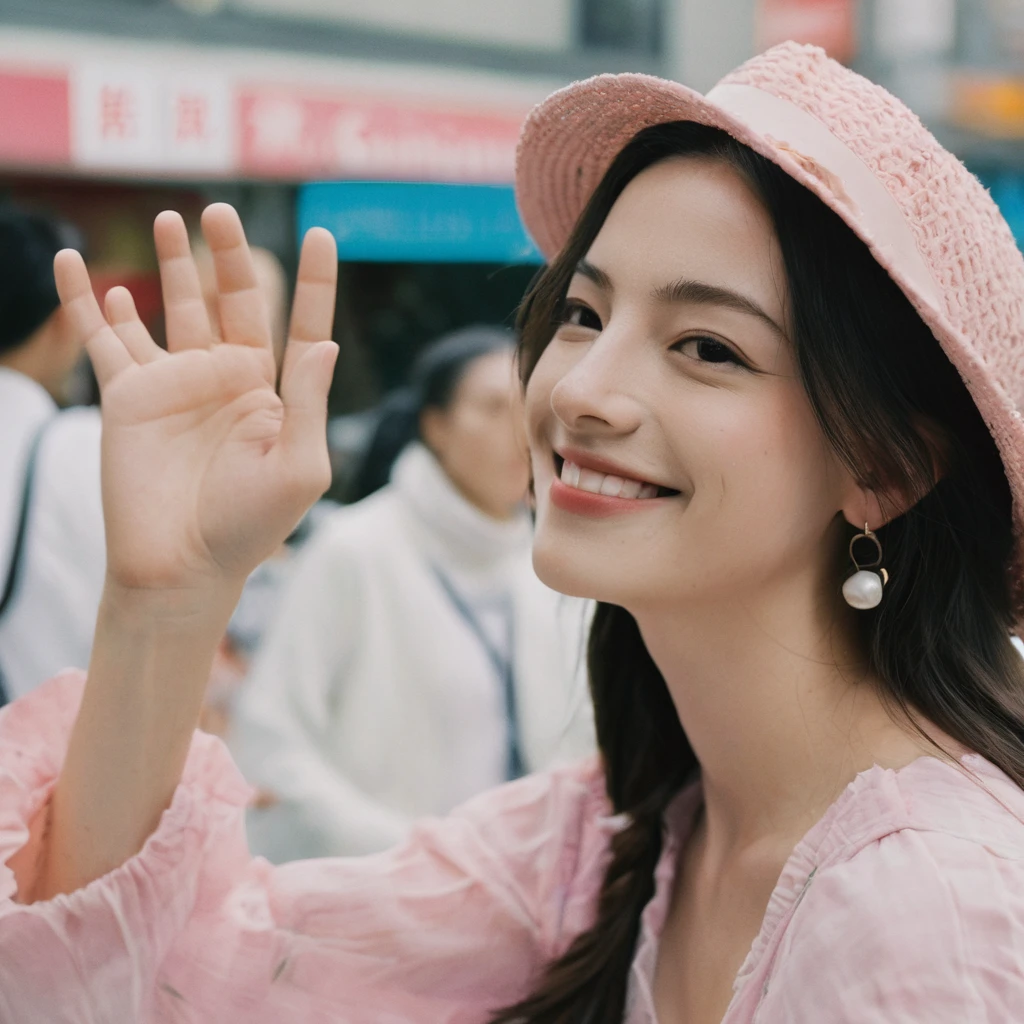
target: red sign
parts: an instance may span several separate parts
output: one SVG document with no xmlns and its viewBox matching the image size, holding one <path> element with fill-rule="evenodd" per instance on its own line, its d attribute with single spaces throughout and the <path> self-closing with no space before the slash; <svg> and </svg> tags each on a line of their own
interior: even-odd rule
<svg viewBox="0 0 1024 1024">
<path fill-rule="evenodd" d="M 105 86 L 101 89 L 100 100 L 100 136 L 105 139 L 129 139 L 138 135 L 138 116 L 132 92 L 125 87 Z"/>
<path fill-rule="evenodd" d="M 356 177 L 468 182 L 510 182 L 513 178 L 515 155 L 523 114 L 478 112 L 361 97 L 340 99 L 274 87 L 242 88 L 239 100 L 240 133 L 239 168 L 243 173 L 275 177 Z"/>
<path fill-rule="evenodd" d="M 70 159 L 69 104 L 67 77 L 0 73 L 0 161 L 17 165 L 66 165 Z"/>
<path fill-rule="evenodd" d="M 232 145 L 236 118 L 233 103 L 233 91 L 226 77 L 137 64 L 83 61 L 73 67 L 71 81 L 73 127 L 71 157 L 74 165 L 102 170 L 134 170 L 218 175 L 231 172 L 233 161 Z"/>
<path fill-rule="evenodd" d="M 357 178 L 505 184 L 513 180 L 516 146 L 527 108 L 517 109 L 514 101 L 496 107 L 453 99 L 426 99 L 421 95 L 368 95 L 342 88 L 323 92 L 279 82 L 237 84 L 227 75 L 192 72 L 137 63 L 83 60 L 59 77 L 0 71 L 0 164 L 113 171 L 287 179 L 320 178 Z"/>
<path fill-rule="evenodd" d="M 175 140 L 180 143 L 192 140 L 207 140 L 211 134 L 209 100 L 205 95 L 194 93 L 181 93 L 175 97 L 173 117 L 174 133 Z"/>
<path fill-rule="evenodd" d="M 856 0 L 759 0 L 757 18 L 756 47 L 760 51 L 788 40 L 821 46 L 835 59 L 848 63 L 856 54 Z"/>
</svg>

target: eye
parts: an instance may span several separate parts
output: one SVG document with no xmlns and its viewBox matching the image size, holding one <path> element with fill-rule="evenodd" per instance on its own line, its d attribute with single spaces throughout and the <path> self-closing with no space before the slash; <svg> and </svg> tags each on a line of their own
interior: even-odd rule
<svg viewBox="0 0 1024 1024">
<path fill-rule="evenodd" d="M 560 325 L 580 327 L 590 330 L 601 331 L 603 326 L 599 316 L 591 307 L 578 300 L 566 299 L 563 303 L 559 314 L 558 321 Z"/>
<path fill-rule="evenodd" d="M 715 338 L 707 336 L 697 336 L 684 339 L 675 345 L 674 349 L 684 353 L 688 356 L 701 362 L 718 364 L 731 363 L 738 366 L 746 365 L 729 346 Z"/>
</svg>

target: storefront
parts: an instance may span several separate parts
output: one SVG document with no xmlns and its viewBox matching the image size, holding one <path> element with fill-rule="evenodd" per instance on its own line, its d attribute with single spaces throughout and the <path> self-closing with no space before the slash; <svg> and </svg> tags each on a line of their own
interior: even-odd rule
<svg viewBox="0 0 1024 1024">
<path fill-rule="evenodd" d="M 315 225 L 327 227 L 336 237 L 340 262 L 337 337 L 343 341 L 332 406 L 339 413 L 363 408 L 372 389 L 386 389 L 400 383 L 415 352 L 425 343 L 448 330 L 476 322 L 509 323 L 542 258 L 521 226 L 511 185 L 367 182 L 309 183 L 298 190 L 298 234 Z"/>
<path fill-rule="evenodd" d="M 481 215 L 500 209 L 520 236 L 520 251 L 485 259 L 464 249 L 442 256 L 383 248 L 373 255 L 344 251 L 337 337 L 351 357 L 332 402 L 341 412 L 361 408 L 391 383 L 411 351 L 428 336 L 471 319 L 506 320 L 533 270 L 511 201 L 515 148 L 522 119 L 533 104 L 560 83 L 466 69 L 391 64 L 105 39 L 30 30 L 10 30 L 0 40 L 0 195 L 57 213 L 81 226 L 99 284 L 127 283 L 147 319 L 159 332 L 159 293 L 150 241 L 151 218 L 163 207 L 179 208 L 194 230 L 203 204 L 221 198 L 238 204 L 252 241 L 274 250 L 289 271 L 294 270 L 298 219 L 309 225 L 312 197 L 320 196 L 323 217 L 339 207 L 341 192 L 299 191 L 310 180 L 364 180 L 488 185 L 474 209 Z M 401 342 L 386 343 L 388 320 L 408 326 Z M 448 200 L 430 191 L 417 193 L 421 204 Z"/>
</svg>

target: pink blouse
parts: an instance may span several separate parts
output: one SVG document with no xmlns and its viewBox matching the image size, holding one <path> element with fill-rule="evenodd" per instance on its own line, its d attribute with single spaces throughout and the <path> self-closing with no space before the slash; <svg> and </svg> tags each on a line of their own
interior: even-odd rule
<svg viewBox="0 0 1024 1024">
<path fill-rule="evenodd" d="M 363 859 L 310 861 L 275 867 L 248 854 L 242 820 L 249 791 L 218 740 L 197 734 L 180 787 L 142 851 L 114 871 L 71 894 L 27 905 L 16 901 L 15 877 L 5 863 L 29 840 L 29 825 L 49 799 L 80 697 L 82 676 L 68 673 L 0 712 L 0 1021 L 4 1024 L 152 1024 L 335 1024 L 468 1024 L 529 993 L 544 966 L 590 924 L 617 819 L 611 815 L 597 761 L 524 779 L 474 799 L 444 820 L 426 820 L 400 849 Z M 981 1024 L 1024 1021 L 1024 793 L 990 763 L 969 754 L 958 767 L 924 756 L 899 772 L 874 768 L 858 776 L 791 854 L 770 901 L 763 926 L 735 982 L 735 995 L 723 1024 Z M 679 796 L 667 814 L 668 839 L 656 873 L 656 894 L 645 910 L 631 980 L 627 1024 L 655 1024 L 650 984 L 677 856 L 701 797 L 696 786 Z"/>
</svg>

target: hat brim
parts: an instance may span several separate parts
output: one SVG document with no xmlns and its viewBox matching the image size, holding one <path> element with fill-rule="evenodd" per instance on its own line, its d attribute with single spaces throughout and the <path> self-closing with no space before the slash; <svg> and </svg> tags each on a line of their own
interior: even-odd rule
<svg viewBox="0 0 1024 1024">
<path fill-rule="evenodd" d="M 516 173 L 516 197 L 523 222 L 544 256 L 550 260 L 562 249 L 589 198 L 614 159 L 632 137 L 645 128 L 674 121 L 692 121 L 717 127 L 760 152 L 760 139 L 697 92 L 677 83 L 641 74 L 600 75 L 558 90 L 535 108 L 525 122 L 518 147 Z"/>
</svg>

